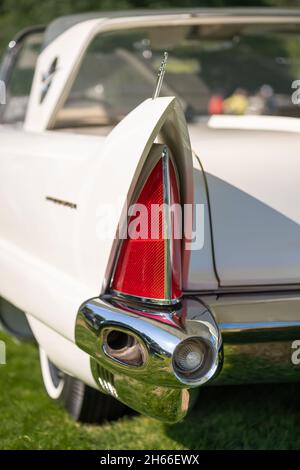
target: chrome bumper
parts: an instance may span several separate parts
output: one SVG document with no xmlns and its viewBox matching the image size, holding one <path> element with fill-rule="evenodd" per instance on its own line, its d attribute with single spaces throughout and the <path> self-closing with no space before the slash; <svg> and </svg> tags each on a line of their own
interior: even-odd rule
<svg viewBox="0 0 300 470">
<path fill-rule="evenodd" d="M 217 309 L 209 307 L 198 298 L 185 298 L 179 310 L 171 309 L 163 312 L 127 303 L 109 297 L 101 299 L 97 298 L 88 301 L 81 306 L 77 317 L 75 338 L 77 345 L 91 356 L 91 368 L 96 382 L 100 390 L 113 396 L 139 412 L 167 422 L 175 422 L 181 420 L 186 414 L 191 404 L 194 389 L 211 381 L 216 384 L 277 381 L 282 380 L 290 381 L 300 380 L 300 369 L 292 363 L 292 342 L 300 338 L 300 321 L 242 323 L 226 322 L 217 324 L 215 318 Z M 190 339 L 204 343 L 207 352 L 206 361 L 197 376 L 178 373 L 175 357 L 181 344 Z M 126 334 L 130 341 L 126 347 Z M 111 341 L 107 340 L 111 334 Z"/>
</svg>

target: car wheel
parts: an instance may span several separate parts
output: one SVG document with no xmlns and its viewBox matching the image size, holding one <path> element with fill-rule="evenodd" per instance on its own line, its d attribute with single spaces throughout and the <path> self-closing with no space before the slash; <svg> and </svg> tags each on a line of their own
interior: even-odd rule
<svg viewBox="0 0 300 470">
<path fill-rule="evenodd" d="M 77 421 L 89 423 L 100 423 L 104 421 L 108 421 L 117 419 L 124 415 L 128 409 L 121 403 L 112 397 L 94 389 L 88 386 L 78 379 L 70 376 L 63 372 L 52 363 L 44 350 L 40 347 L 40 361 L 43 381 L 46 392 L 51 399 L 62 403 L 71 416 Z"/>
</svg>

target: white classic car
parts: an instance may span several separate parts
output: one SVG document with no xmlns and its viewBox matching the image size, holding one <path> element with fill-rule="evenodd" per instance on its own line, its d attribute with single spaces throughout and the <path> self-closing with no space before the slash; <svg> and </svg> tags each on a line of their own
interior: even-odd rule
<svg viewBox="0 0 300 470">
<path fill-rule="evenodd" d="M 39 346 L 43 381 L 50 398 L 61 401 L 77 420 L 98 422 L 120 416 L 128 407 L 167 422 L 176 422 L 186 415 L 201 385 L 299 380 L 300 312 L 300 109 L 296 98 L 300 75 L 300 11 L 230 10 L 186 10 L 89 14 L 59 18 L 46 28 L 36 27 L 22 32 L 10 43 L 2 65 L 0 79 L 6 84 L 6 105 L 0 105 L 0 267 L 1 322 L 5 329 L 23 339 L 34 337 Z"/>
</svg>

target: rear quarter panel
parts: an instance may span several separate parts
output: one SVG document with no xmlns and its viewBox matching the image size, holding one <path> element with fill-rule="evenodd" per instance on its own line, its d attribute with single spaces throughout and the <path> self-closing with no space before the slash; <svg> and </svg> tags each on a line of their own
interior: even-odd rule
<svg viewBox="0 0 300 470">
<path fill-rule="evenodd" d="M 195 127 L 190 129 L 192 145 L 200 159 L 206 175 L 211 209 L 213 240 L 217 272 L 222 286 L 268 285 L 300 283 L 300 187 L 299 183 L 300 167 L 300 133 L 294 132 L 225 129 L 199 130 Z"/>
</svg>

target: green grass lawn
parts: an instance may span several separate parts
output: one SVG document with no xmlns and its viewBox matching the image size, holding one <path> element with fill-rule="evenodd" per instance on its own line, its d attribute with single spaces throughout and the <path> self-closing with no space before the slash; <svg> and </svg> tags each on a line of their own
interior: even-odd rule
<svg viewBox="0 0 300 470">
<path fill-rule="evenodd" d="M 0 338 L 7 343 L 7 365 L 0 365 L 0 449 L 173 449 L 300 449 L 300 385 L 243 386 L 209 387 L 202 389 L 199 402 L 190 417 L 183 422 L 175 425 L 166 425 L 152 419 L 140 416 L 131 416 L 114 423 L 97 426 L 80 425 L 73 422 L 62 408 L 51 402 L 44 392 L 40 374 L 37 349 L 33 344 L 20 343 L 0 332 Z"/>
</svg>

